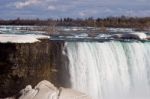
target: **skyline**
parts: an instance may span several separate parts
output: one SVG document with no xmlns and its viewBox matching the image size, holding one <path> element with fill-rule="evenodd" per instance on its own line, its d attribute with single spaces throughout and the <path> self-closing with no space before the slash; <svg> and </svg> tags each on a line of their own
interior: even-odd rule
<svg viewBox="0 0 150 99">
<path fill-rule="evenodd" d="M 0 11 L 1 15 L 0 18 L 3 19 L 14 19 L 19 17 L 22 18 L 29 19 L 38 18 L 42 19 L 53 18 L 62 18 L 66 17 L 77 18 L 86 18 L 91 17 L 98 18 L 98 17 L 102 18 L 112 16 L 123 16 L 121 15 L 127 16 L 146 17 L 150 16 L 150 4 L 148 1 L 148 0 L 115 0 L 1 0 L 0 3 Z"/>
</svg>

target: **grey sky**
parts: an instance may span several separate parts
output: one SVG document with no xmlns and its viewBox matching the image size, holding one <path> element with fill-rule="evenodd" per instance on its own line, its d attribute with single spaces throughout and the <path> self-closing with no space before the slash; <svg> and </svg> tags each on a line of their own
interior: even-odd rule
<svg viewBox="0 0 150 99">
<path fill-rule="evenodd" d="M 4 18 L 8 19 L 20 17 L 23 18 L 54 18 L 69 17 L 78 18 L 76 17 L 82 18 L 89 17 L 91 16 L 96 18 L 97 17 L 119 16 L 123 15 L 130 16 L 140 16 L 138 17 L 146 16 L 150 16 L 150 0 L 0 0 L 0 11 L 1 15 L 0 18 Z"/>
</svg>

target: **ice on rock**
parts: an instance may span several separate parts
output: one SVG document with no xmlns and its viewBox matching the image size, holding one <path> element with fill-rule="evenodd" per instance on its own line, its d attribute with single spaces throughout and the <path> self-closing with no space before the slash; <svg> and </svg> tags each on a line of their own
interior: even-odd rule
<svg viewBox="0 0 150 99">
<path fill-rule="evenodd" d="M 28 34 L 23 35 L 11 34 L 0 34 L 0 43 L 9 43 L 7 42 L 12 43 L 30 43 L 39 42 L 40 40 L 38 39 L 48 39 L 51 37 L 46 35 L 42 35 Z"/>
<path fill-rule="evenodd" d="M 90 97 L 84 94 L 68 88 L 69 89 L 63 88 L 59 88 L 59 89 L 57 88 L 51 83 L 45 80 L 42 81 L 38 84 L 36 84 L 38 85 L 34 87 L 36 88 L 32 88 L 32 86 L 30 85 L 26 86 L 26 88 L 22 90 L 21 90 L 20 94 L 21 92 L 21 97 L 20 95 L 19 99 L 91 99 Z"/>
<path fill-rule="evenodd" d="M 130 39 L 136 39 L 143 40 L 147 39 L 147 35 L 145 33 L 141 32 L 135 32 L 131 33 L 127 33 L 121 34 L 116 34 L 112 35 L 112 37 L 117 38 Z"/>
</svg>

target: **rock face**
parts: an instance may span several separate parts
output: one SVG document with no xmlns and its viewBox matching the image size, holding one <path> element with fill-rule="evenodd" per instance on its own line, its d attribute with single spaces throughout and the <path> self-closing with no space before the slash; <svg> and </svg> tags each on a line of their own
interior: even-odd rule
<svg viewBox="0 0 150 99">
<path fill-rule="evenodd" d="M 62 55 L 62 49 L 64 45 L 64 43 L 55 41 L 56 42 L 51 41 L 44 39 L 46 40 L 42 40 L 42 42 L 30 43 L 19 44 L 13 43 L 0 43 L 0 98 L 7 97 L 11 96 L 16 94 L 27 85 L 30 84 L 33 86 L 34 86 L 40 81 L 44 79 L 50 81 L 56 85 L 57 86 L 62 86 L 69 87 L 70 85 L 70 83 L 65 83 L 66 79 L 69 81 L 69 74 L 67 70 L 63 65 L 65 65 L 63 61 L 64 61 L 65 58 L 67 62 L 66 56 Z"/>
<path fill-rule="evenodd" d="M 118 39 L 133 39 L 142 40 L 146 40 L 147 39 L 147 35 L 144 33 L 140 32 L 137 32 L 133 33 L 129 33 L 119 34 L 115 34 L 112 36 L 111 37 Z"/>
<path fill-rule="evenodd" d="M 84 94 L 71 89 L 60 88 L 58 89 L 51 83 L 45 80 L 43 81 L 41 81 L 37 86 L 36 85 L 34 89 L 33 87 L 33 90 L 31 85 L 26 86 L 26 88 L 21 91 L 21 96 L 17 99 L 91 99 L 90 97 Z"/>
</svg>

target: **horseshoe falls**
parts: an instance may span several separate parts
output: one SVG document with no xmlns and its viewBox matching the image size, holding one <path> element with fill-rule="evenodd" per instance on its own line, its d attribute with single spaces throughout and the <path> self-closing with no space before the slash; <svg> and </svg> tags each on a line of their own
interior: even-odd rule
<svg viewBox="0 0 150 99">
<path fill-rule="evenodd" d="M 72 88 L 88 94 L 93 98 L 91 99 L 149 99 L 150 95 L 150 43 L 148 42 L 128 42 L 112 41 L 110 42 L 66 42 L 65 46 L 66 50 L 66 54 L 69 60 L 69 68 L 71 84 Z"/>
</svg>

